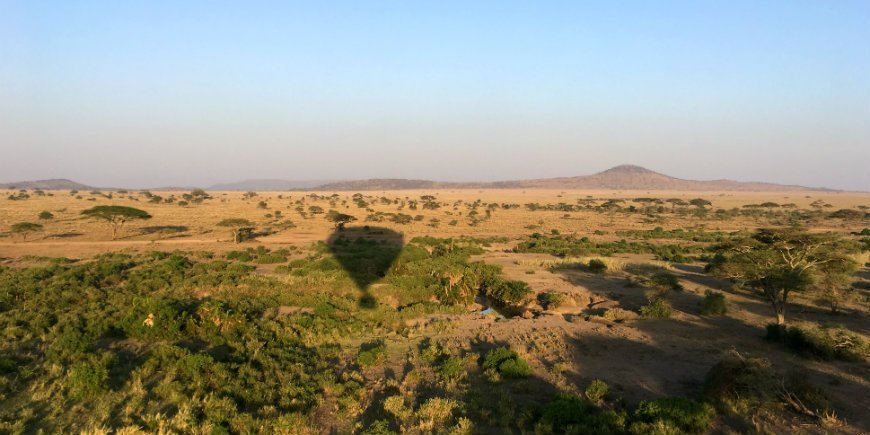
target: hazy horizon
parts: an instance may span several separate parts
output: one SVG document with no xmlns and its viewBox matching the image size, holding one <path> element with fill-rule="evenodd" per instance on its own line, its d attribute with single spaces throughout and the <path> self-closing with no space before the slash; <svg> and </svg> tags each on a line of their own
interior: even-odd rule
<svg viewBox="0 0 870 435">
<path fill-rule="evenodd" d="M 319 180 L 402 178 L 447 181 L 492 181 L 587 175 L 621 164 L 635 164 L 674 177 L 700 180 L 727 179 L 870 191 L 870 3 L 864 1 L 599 3 L 445 2 L 426 4 L 399 2 L 309 4 L 196 2 L 149 2 L 144 4 L 0 1 L 0 183 L 63 177 L 96 187 L 201 186 L 252 179 Z"/>
</svg>

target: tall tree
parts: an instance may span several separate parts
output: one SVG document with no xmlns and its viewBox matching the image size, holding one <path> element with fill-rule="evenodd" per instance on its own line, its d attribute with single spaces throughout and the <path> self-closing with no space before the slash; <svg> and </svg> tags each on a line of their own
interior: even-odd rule
<svg viewBox="0 0 870 435">
<path fill-rule="evenodd" d="M 115 240 L 118 230 L 127 222 L 133 220 L 146 220 L 153 217 L 145 211 L 131 207 L 121 206 L 96 206 L 81 212 L 82 215 L 109 223 L 112 229 L 112 240 Z"/>
</svg>

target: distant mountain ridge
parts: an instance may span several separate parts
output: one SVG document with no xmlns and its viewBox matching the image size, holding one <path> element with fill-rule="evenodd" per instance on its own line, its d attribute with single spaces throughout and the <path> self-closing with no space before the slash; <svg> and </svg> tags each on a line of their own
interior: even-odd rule
<svg viewBox="0 0 870 435">
<path fill-rule="evenodd" d="M 620 165 L 595 174 L 582 176 L 488 182 L 445 182 L 415 179 L 375 179 L 340 181 L 253 179 L 230 183 L 215 184 L 205 189 L 213 191 L 279 191 L 302 190 L 331 191 L 367 191 L 445 189 L 566 189 L 585 190 L 651 190 L 706 191 L 773 192 L 798 191 L 837 191 L 833 189 L 809 187 L 762 182 L 747 182 L 723 179 L 719 180 L 689 180 L 672 177 L 635 165 Z M 49 190 L 91 190 L 96 188 L 65 179 L 54 179 L 0 184 L 0 188 L 42 189 Z M 156 190 L 189 190 L 189 188 L 165 187 Z"/>
<path fill-rule="evenodd" d="M 835 191 L 827 188 L 812 188 L 801 186 L 759 182 L 744 182 L 732 180 L 715 180 L 703 181 L 682 179 L 669 176 L 635 165 L 620 165 L 595 174 L 582 176 L 506 181 L 459 183 L 422 180 L 383 179 L 358 180 L 324 184 L 314 189 L 325 191 L 429 189 L 450 188 L 543 189 L 628 190 L 720 191 Z"/>
<path fill-rule="evenodd" d="M 214 184 L 205 190 L 222 191 L 282 191 L 304 189 L 308 189 L 334 182 L 334 180 L 301 180 L 265 179 L 250 179 L 237 182 Z"/>
<path fill-rule="evenodd" d="M 25 181 L 10 183 L 0 183 L 0 188 L 7 189 L 11 189 L 15 188 L 20 189 L 31 189 L 54 190 L 87 190 L 92 189 L 92 187 L 67 179 L 48 179 L 46 180 Z"/>
</svg>

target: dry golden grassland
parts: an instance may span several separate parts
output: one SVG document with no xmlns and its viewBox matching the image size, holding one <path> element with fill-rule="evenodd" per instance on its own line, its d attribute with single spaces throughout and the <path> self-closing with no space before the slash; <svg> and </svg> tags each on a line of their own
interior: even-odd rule
<svg viewBox="0 0 870 435">
<path fill-rule="evenodd" d="M 304 219 L 295 209 L 301 199 L 307 214 L 309 206 L 320 206 L 325 211 L 332 209 L 352 215 L 358 219 L 353 225 L 371 224 L 390 228 L 405 235 L 406 240 L 423 235 L 439 237 L 466 236 L 492 236 L 519 237 L 534 232 L 549 232 L 554 229 L 565 234 L 589 235 L 597 230 L 610 232 L 633 229 L 705 227 L 710 230 L 732 231 L 755 228 L 770 223 L 763 219 L 739 218 L 724 220 L 706 219 L 662 213 L 659 220 L 653 222 L 639 214 L 602 213 L 594 211 L 561 212 L 557 211 L 528 211 L 524 205 L 528 203 L 551 204 L 577 204 L 578 200 L 595 199 L 597 204 L 612 198 L 628 200 L 639 197 L 692 199 L 703 198 L 712 202 L 712 209 L 727 209 L 766 202 L 789 203 L 808 209 L 813 202 L 820 200 L 829 205 L 828 210 L 870 205 L 870 194 L 859 193 L 795 192 L 781 193 L 684 192 L 505 190 L 446 190 L 442 191 L 407 191 L 361 192 L 370 205 L 360 209 L 352 200 L 353 192 L 259 192 L 257 197 L 245 199 L 242 192 L 210 192 L 213 198 L 202 203 L 181 206 L 176 203 L 152 204 L 136 191 L 126 194 L 113 193 L 112 198 L 86 192 L 71 195 L 66 191 L 47 192 L 53 196 L 33 196 L 25 201 L 0 201 L 0 256 L 13 257 L 28 254 L 73 257 L 120 249 L 141 250 L 206 249 L 226 250 L 231 236 L 227 229 L 215 226 L 221 219 L 238 217 L 251 220 L 260 227 L 273 227 L 274 234 L 258 238 L 259 243 L 304 245 L 318 240 L 326 240 L 334 227 L 320 215 L 309 214 Z M 111 241 L 111 232 L 106 224 L 82 217 L 81 211 L 97 205 L 122 205 L 143 209 L 153 216 L 151 220 L 126 223 L 116 241 Z M 469 225 L 467 205 L 478 200 L 483 203 L 517 204 L 520 208 L 492 210 L 491 219 L 484 219 L 474 226 Z M 442 206 L 437 210 L 401 208 L 396 204 L 383 204 L 375 199 L 383 197 L 402 202 L 419 199 L 422 195 L 433 195 Z M 424 219 L 403 224 L 389 222 L 365 222 L 368 208 L 377 212 L 422 215 Z M 29 236 L 25 243 L 6 231 L 13 223 L 25 221 L 43 223 L 44 230 Z M 861 222 L 826 221 L 813 229 L 843 232 L 860 230 Z M 165 232 L 143 233 L 143 228 L 184 227 L 182 232 Z M 43 211 L 51 212 L 55 219 L 40 221 L 36 215 Z M 183 192 L 151 192 L 164 198 L 174 195 L 179 198 Z M 312 199 L 312 194 L 323 197 L 338 194 L 333 207 L 328 199 Z M 295 227 L 281 230 L 278 223 L 290 220 Z M 282 213 L 282 219 L 265 217 L 277 211 Z M 267 203 L 267 209 L 257 207 L 261 200 Z M 433 218 L 438 220 L 437 226 L 432 225 Z M 8 191 L 3 197 L 16 192 Z"/>
</svg>

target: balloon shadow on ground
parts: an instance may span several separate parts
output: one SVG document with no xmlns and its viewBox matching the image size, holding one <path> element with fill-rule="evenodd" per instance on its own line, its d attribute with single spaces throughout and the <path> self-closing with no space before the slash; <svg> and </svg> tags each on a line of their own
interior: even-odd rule
<svg viewBox="0 0 870 435">
<path fill-rule="evenodd" d="M 378 303 L 369 291 L 371 285 L 376 281 L 382 279 L 401 252 L 404 245 L 404 239 L 403 235 L 387 228 L 363 226 L 357 227 L 347 227 L 333 232 L 326 241 L 330 251 L 344 270 L 348 273 L 362 294 L 359 300 L 359 305 L 364 308 L 374 308 Z"/>
</svg>

